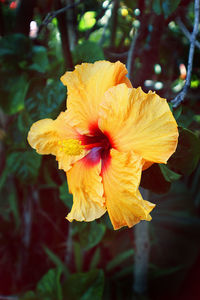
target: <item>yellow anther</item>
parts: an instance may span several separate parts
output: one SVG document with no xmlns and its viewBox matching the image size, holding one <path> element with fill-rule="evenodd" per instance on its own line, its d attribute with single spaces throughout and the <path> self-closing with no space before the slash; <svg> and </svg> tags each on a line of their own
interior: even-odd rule
<svg viewBox="0 0 200 300">
<path fill-rule="evenodd" d="M 80 155 L 83 151 L 84 147 L 82 146 L 80 141 L 75 139 L 70 139 L 66 140 L 62 140 L 58 141 L 58 145 L 60 146 L 60 151 L 62 151 L 69 155 Z"/>
</svg>

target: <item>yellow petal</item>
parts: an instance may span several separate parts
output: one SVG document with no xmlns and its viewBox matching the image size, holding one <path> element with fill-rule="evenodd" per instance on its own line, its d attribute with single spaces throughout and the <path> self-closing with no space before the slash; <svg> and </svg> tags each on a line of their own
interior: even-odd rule
<svg viewBox="0 0 200 300">
<path fill-rule="evenodd" d="M 130 86 L 130 82 L 125 76 L 127 72 L 125 65 L 119 62 L 113 63 L 106 61 L 98 61 L 93 64 L 85 63 L 76 66 L 74 72 L 66 72 L 61 78 L 62 83 L 67 86 L 68 93 L 67 104 L 68 109 L 70 113 L 73 117 L 73 125 L 79 127 L 79 133 L 88 133 L 90 126 L 97 122 L 99 107 L 99 105 L 105 92 L 111 87 L 123 82 Z"/>
<path fill-rule="evenodd" d="M 109 215 L 114 228 L 114 229 L 118 229 L 123 226 L 131 227 L 137 223 L 141 220 L 150 220 L 149 212 L 153 209 L 154 205 L 148 202 L 143 200 L 138 190 L 139 182 L 140 184 L 142 166 L 141 161 L 141 157 L 136 154 L 132 153 L 121 153 L 116 150 L 112 149 L 111 152 L 111 157 L 110 164 L 102 173 L 104 189 L 104 193 L 106 200 L 106 204 Z"/>
<path fill-rule="evenodd" d="M 178 134 L 177 124 L 171 112 L 166 100 L 151 92 L 147 94 L 142 91 L 141 88 L 133 89 L 129 89 L 125 84 L 121 84 L 110 89 L 105 93 L 104 98 L 101 104 L 99 126 L 102 131 L 106 131 L 110 133 L 116 147 L 120 151 L 133 151 L 139 154 L 145 161 L 161 163 L 165 163 L 174 152 L 177 146 Z"/>
<path fill-rule="evenodd" d="M 106 211 L 105 204 L 105 200 L 103 196 L 103 188 L 102 179 L 100 175 L 101 169 L 101 164 L 100 162 L 94 166 L 90 166 L 87 162 L 86 158 L 83 159 L 75 163 L 71 169 L 67 172 L 67 176 L 69 188 L 69 192 L 73 194 L 73 204 L 71 212 L 66 217 L 70 222 L 74 220 L 81 221 L 92 221 L 102 216 Z"/>
<path fill-rule="evenodd" d="M 65 151 L 62 151 L 61 147 L 59 143 L 61 141 L 71 139 L 76 139 L 78 135 L 76 131 L 70 125 L 70 120 L 67 111 L 65 112 L 61 112 L 57 119 L 55 120 L 50 119 L 46 119 L 40 120 L 33 124 L 28 134 L 28 141 L 32 148 L 36 149 L 39 154 L 51 154 L 55 155 L 59 163 L 59 168 L 68 171 L 73 163 L 82 158 L 86 153 L 86 151 L 84 151 L 79 155 L 74 156 L 70 155 L 66 155 Z"/>
</svg>

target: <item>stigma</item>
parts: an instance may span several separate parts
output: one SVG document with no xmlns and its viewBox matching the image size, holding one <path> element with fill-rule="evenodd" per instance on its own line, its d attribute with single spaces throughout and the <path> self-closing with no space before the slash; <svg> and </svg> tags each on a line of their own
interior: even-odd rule
<svg viewBox="0 0 200 300">
<path fill-rule="evenodd" d="M 61 151 L 67 154 L 67 155 L 74 156 L 82 154 L 84 147 L 79 140 L 73 139 L 70 139 L 66 140 L 62 140 L 58 141 L 58 145 L 60 146 L 60 151 Z"/>
</svg>

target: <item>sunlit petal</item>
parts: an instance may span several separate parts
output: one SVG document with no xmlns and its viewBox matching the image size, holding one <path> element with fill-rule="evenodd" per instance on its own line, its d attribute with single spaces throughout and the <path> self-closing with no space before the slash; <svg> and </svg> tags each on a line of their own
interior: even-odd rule
<svg viewBox="0 0 200 300">
<path fill-rule="evenodd" d="M 110 163 L 106 169 L 102 173 L 104 189 L 104 193 L 106 200 L 106 204 L 109 215 L 114 228 L 114 229 L 118 229 L 123 226 L 131 227 L 137 223 L 141 220 L 150 220 L 149 212 L 153 209 L 154 206 L 155 205 L 143 200 L 138 190 L 138 187 L 140 182 L 142 166 L 141 161 L 142 161 L 141 157 L 136 154 L 132 153 L 121 153 L 116 150 L 112 149 L 111 152 L 111 158 Z"/>
<path fill-rule="evenodd" d="M 81 158 L 86 154 L 86 151 L 82 151 L 81 155 L 73 156 L 66 155 L 66 153 L 62 151 L 60 146 L 59 141 L 67 140 L 71 138 L 76 139 L 78 135 L 76 131 L 70 125 L 70 120 L 67 112 L 61 112 L 57 119 L 55 120 L 50 119 L 46 119 L 40 120 L 33 124 L 29 132 L 28 137 L 28 141 L 32 148 L 36 149 L 39 154 L 51 154 L 55 155 L 59 163 L 59 168 L 63 169 L 66 171 L 68 171 L 72 164 Z"/>
<path fill-rule="evenodd" d="M 174 152 L 177 145 L 178 133 L 177 124 L 170 110 L 166 100 L 151 92 L 147 94 L 142 91 L 141 88 L 135 89 L 130 89 L 124 84 L 123 84 L 110 88 L 105 94 L 104 99 L 101 104 L 99 126 L 101 130 L 110 132 L 116 148 L 120 151 L 128 151 L 132 150 L 139 154 L 146 161 L 161 163 L 165 163 Z"/>
<path fill-rule="evenodd" d="M 100 175 L 101 169 L 101 162 L 93 166 L 87 165 L 87 159 L 83 157 L 83 159 L 75 163 L 71 169 L 67 172 L 67 176 L 69 188 L 69 192 L 73 194 L 73 204 L 71 212 L 68 214 L 67 219 L 72 222 L 74 219 L 78 221 L 91 221 L 96 219 L 102 216 L 106 211 L 105 204 L 105 200 L 103 196 L 103 188 L 102 179 Z"/>
<path fill-rule="evenodd" d="M 125 77 L 127 71 L 124 64 L 120 63 L 119 61 L 115 63 L 111 63 L 107 61 L 98 61 L 93 64 L 85 63 L 76 66 L 74 72 L 66 72 L 61 78 L 62 83 L 67 86 L 68 93 L 67 104 L 68 109 L 70 113 L 73 117 L 73 125 L 78 126 L 81 133 L 88 133 L 89 127 L 93 124 L 97 122 L 98 115 L 99 109 L 99 105 L 102 100 L 102 97 L 109 88 L 118 84 L 124 82 L 129 86 L 131 85 L 130 81 Z"/>
</svg>

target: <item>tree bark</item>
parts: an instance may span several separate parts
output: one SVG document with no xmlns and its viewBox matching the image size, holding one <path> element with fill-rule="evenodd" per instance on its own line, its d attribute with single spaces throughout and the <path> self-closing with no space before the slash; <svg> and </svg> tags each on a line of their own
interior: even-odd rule
<svg viewBox="0 0 200 300">
<path fill-rule="evenodd" d="M 66 13 L 62 13 L 57 16 L 58 23 L 58 27 L 60 32 L 62 45 L 63 53 L 63 54 L 65 61 L 66 69 L 70 70 L 73 69 L 73 63 L 72 56 L 70 50 L 69 37 L 67 27 Z M 61 0 L 56 0 L 55 3 L 55 8 L 57 9 L 61 9 L 62 7 L 62 5 Z"/>
</svg>

